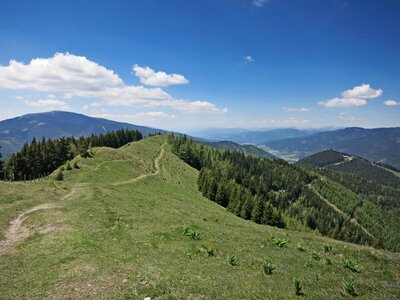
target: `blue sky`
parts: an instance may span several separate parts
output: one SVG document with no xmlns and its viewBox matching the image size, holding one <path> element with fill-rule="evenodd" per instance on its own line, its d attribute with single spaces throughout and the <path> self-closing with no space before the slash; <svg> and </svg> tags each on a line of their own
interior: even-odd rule
<svg viewBox="0 0 400 300">
<path fill-rule="evenodd" d="M 400 126 L 400 2 L 396 0 L 369 1 L 365 0 L 226 0 L 180 1 L 151 0 L 123 1 L 33 1 L 5 0 L 0 2 L 0 120 L 31 112 L 47 111 L 55 109 L 72 111 L 127 122 L 184 131 L 210 127 L 243 127 L 247 128 L 286 127 L 360 126 L 369 127 Z"/>
</svg>

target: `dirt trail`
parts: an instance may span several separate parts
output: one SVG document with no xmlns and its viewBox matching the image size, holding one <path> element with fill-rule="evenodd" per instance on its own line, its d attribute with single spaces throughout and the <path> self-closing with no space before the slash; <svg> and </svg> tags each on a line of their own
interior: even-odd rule
<svg viewBox="0 0 400 300">
<path fill-rule="evenodd" d="M 17 244 L 31 235 L 36 232 L 40 232 L 44 233 L 49 231 L 50 227 L 39 228 L 35 230 L 36 229 L 29 228 L 23 225 L 23 222 L 27 219 L 28 215 L 39 210 L 50 209 L 60 207 L 53 204 L 43 204 L 34 207 L 22 213 L 16 218 L 11 221 L 9 226 L 5 232 L 5 240 L 0 241 L 0 256 L 8 253 L 12 251 Z"/>
<path fill-rule="evenodd" d="M 308 187 L 322 200 L 329 206 L 344 217 L 346 220 L 348 217 L 348 215 L 344 212 L 341 210 L 335 205 L 330 202 L 320 194 L 317 190 L 313 188 L 311 184 L 308 184 Z M 375 239 L 375 236 L 373 235 L 369 232 L 360 224 L 358 222 L 356 219 L 352 218 L 351 220 L 350 218 L 350 222 L 357 226 L 366 233 L 366 234 Z"/>
<path fill-rule="evenodd" d="M 31 208 L 20 214 L 14 219 L 10 221 L 9 226 L 4 233 L 5 239 L 0 241 L 0 256 L 10 253 L 14 249 L 17 244 L 21 242 L 28 237 L 38 232 L 41 233 L 45 233 L 49 232 L 53 230 L 53 226 L 49 225 L 44 227 L 36 228 L 31 228 L 24 226 L 23 222 L 28 218 L 29 214 L 41 210 L 57 208 L 61 207 L 51 203 L 45 203 Z M 65 200 L 71 197 L 76 191 L 76 186 L 68 194 L 61 198 L 61 200 Z"/>
<path fill-rule="evenodd" d="M 113 184 L 114 186 L 118 186 L 132 183 L 143 179 L 149 177 L 158 175 L 160 172 L 160 161 L 164 155 L 165 154 L 165 150 L 164 148 L 166 144 L 162 144 L 160 149 L 161 149 L 160 153 L 155 160 L 154 163 L 156 169 L 153 173 L 147 174 L 143 174 L 137 177 L 125 181 L 119 182 Z"/>
</svg>

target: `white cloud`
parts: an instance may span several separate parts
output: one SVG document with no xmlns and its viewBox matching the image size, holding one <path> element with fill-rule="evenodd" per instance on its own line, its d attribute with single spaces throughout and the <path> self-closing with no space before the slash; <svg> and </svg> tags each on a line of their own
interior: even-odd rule
<svg viewBox="0 0 400 300">
<path fill-rule="evenodd" d="M 160 88 L 148 88 L 141 86 L 125 85 L 121 78 L 114 72 L 84 57 L 66 53 L 56 53 L 53 57 L 32 59 L 30 63 L 26 64 L 12 60 L 8 66 L 0 66 L 0 88 L 17 90 L 24 89 L 45 92 L 56 92 L 63 95 L 64 99 L 78 97 L 101 100 L 106 105 L 116 105 L 150 107 L 168 107 L 182 112 L 199 113 L 227 113 L 227 108 L 220 109 L 213 104 L 205 101 L 196 101 L 176 99 Z M 149 84 L 159 80 L 158 84 L 164 85 L 171 84 L 181 84 L 188 81 L 182 75 L 159 72 L 137 66 L 143 80 Z M 144 69 L 147 74 L 141 73 Z"/>
<path fill-rule="evenodd" d="M 369 84 L 363 84 L 359 86 L 357 86 L 352 89 L 347 90 L 342 93 L 342 97 L 345 98 L 369 99 L 377 98 L 378 97 L 382 95 L 383 91 L 382 89 L 374 90 L 376 89 L 371 88 Z"/>
<path fill-rule="evenodd" d="M 337 97 L 332 99 L 327 100 L 318 102 L 319 105 L 324 106 L 328 108 L 341 107 L 351 107 L 364 106 L 368 104 L 367 99 L 373 99 L 381 96 L 384 90 L 380 89 L 376 90 L 371 88 L 369 84 L 362 84 L 346 91 L 342 92 L 341 97 Z"/>
<path fill-rule="evenodd" d="M 67 109 L 69 108 L 67 104 L 65 102 L 55 99 L 38 99 L 40 100 L 30 101 L 25 101 L 25 105 L 26 104 L 33 107 L 43 107 L 50 108 Z"/>
<path fill-rule="evenodd" d="M 284 107 L 282 107 L 282 109 L 283 111 L 288 113 L 297 112 L 308 112 L 311 110 L 309 109 L 304 107 L 300 108 Z"/>
<path fill-rule="evenodd" d="M 253 60 L 252 56 L 248 55 L 246 56 L 244 56 L 243 59 L 248 62 L 254 62 L 254 58 Z"/>
<path fill-rule="evenodd" d="M 122 80 L 112 71 L 89 60 L 85 57 L 77 56 L 67 53 L 56 53 L 52 58 L 40 58 L 32 59 L 28 65 L 14 60 L 10 61 L 9 66 L 0 66 L 0 87 L 8 89 L 25 89 L 48 92 L 74 92 L 82 90 L 96 91 L 103 90 L 113 87 L 119 87 L 123 86 Z"/>
<path fill-rule="evenodd" d="M 178 74 L 168 74 L 164 72 L 160 71 L 156 72 L 148 66 L 142 67 L 138 65 L 134 65 L 133 70 L 138 78 L 139 77 L 141 83 L 151 86 L 161 86 L 163 87 L 171 85 L 177 85 L 186 84 L 190 82 L 182 75 Z"/>
<path fill-rule="evenodd" d="M 396 106 L 400 105 L 400 102 L 393 100 L 386 100 L 385 102 L 384 100 L 384 105 L 389 106 Z"/>
<path fill-rule="evenodd" d="M 252 2 L 254 6 L 259 7 L 263 7 L 264 5 L 267 1 L 268 0 L 253 0 Z"/>
<path fill-rule="evenodd" d="M 328 108 L 339 107 L 346 107 L 363 106 L 367 105 L 367 101 L 365 99 L 349 98 L 334 98 L 332 99 L 318 102 L 318 104 L 324 106 Z"/>
</svg>

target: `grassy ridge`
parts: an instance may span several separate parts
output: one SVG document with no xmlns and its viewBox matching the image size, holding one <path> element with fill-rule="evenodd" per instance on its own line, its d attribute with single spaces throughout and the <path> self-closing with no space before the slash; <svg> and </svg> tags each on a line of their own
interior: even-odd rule
<svg viewBox="0 0 400 300">
<path fill-rule="evenodd" d="M 301 280 L 304 294 L 311 299 L 337 299 L 342 293 L 342 279 L 355 281 L 355 288 L 361 298 L 376 299 L 395 299 L 399 297 L 400 257 L 396 254 L 322 238 L 305 233 L 294 232 L 260 225 L 240 219 L 213 202 L 202 197 L 196 187 L 197 171 L 185 164 L 169 151 L 168 144 L 160 163 L 160 173 L 126 185 L 113 185 L 155 171 L 154 159 L 160 154 L 161 145 L 166 142 L 166 137 L 152 137 L 119 149 L 97 148 L 93 158 L 78 161 L 80 168 L 65 174 L 65 180 L 59 183 L 45 182 L 18 184 L 0 183 L 0 226 L 4 231 L 8 222 L 21 211 L 38 204 L 53 202 L 60 208 L 38 211 L 29 215 L 24 224 L 37 227 L 52 223 L 54 231 L 44 234 L 34 234 L 17 247 L 16 251 L 0 257 L 0 299 L 23 298 L 40 299 L 81 298 L 142 299 L 146 297 L 165 299 L 245 299 L 287 299 L 296 298 L 293 282 L 294 276 Z M 359 274 L 342 266 L 346 259 L 357 261 Z M 264 274 L 263 265 L 266 258 L 277 268 L 269 275 Z M 198 241 L 184 234 L 185 226 L 200 234 Z M 325 253 L 324 246 L 327 242 L 333 246 L 332 251 Z M 232 266 L 228 260 L 236 255 L 237 266 Z M 283 247 L 276 246 L 277 239 L 287 241 Z M 297 250 L 299 243 L 305 251 Z M 327 257 L 333 265 L 325 264 Z"/>
</svg>

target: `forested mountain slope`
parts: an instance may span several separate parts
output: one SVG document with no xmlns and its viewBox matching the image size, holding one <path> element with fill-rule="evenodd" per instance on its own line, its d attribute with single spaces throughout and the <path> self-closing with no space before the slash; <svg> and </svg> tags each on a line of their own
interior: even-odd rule
<svg viewBox="0 0 400 300">
<path fill-rule="evenodd" d="M 368 180 L 374 181 L 380 184 L 387 185 L 393 187 L 400 188 L 400 172 L 393 169 L 389 169 L 383 165 L 377 165 L 362 158 L 342 153 L 332 150 L 327 150 L 309 156 L 298 161 L 297 164 L 317 168 L 322 168 L 334 171 L 352 174 Z"/>
<path fill-rule="evenodd" d="M 301 158 L 324 150 L 331 149 L 345 153 L 362 157 L 371 161 L 378 161 L 400 168 L 400 127 L 390 128 L 385 128 L 367 129 L 354 127 L 325 132 L 318 133 L 305 137 L 278 140 L 265 143 L 268 147 L 281 152 L 295 153 Z"/>
<path fill-rule="evenodd" d="M 214 148 L 222 150 L 235 151 L 241 152 L 246 154 L 251 155 L 258 157 L 270 159 L 277 159 L 277 157 L 270 153 L 254 145 L 241 145 L 234 142 L 228 141 L 221 141 L 217 142 L 204 142 L 204 144 Z"/>
<path fill-rule="evenodd" d="M 93 156 L 85 159 L 78 156 L 71 163 L 77 163 L 77 168 L 63 171 L 64 181 L 50 179 L 33 182 L 0 182 L 0 226 L 2 234 L 0 238 L 0 295 L 6 299 L 66 299 L 139 299 L 150 298 L 207 299 L 297 299 L 294 279 L 303 287 L 297 292 L 311 299 L 334 299 L 350 293 L 369 299 L 399 299 L 397 272 L 400 262 L 398 254 L 336 241 L 307 233 L 261 225 L 237 217 L 216 203 L 203 197 L 198 190 L 197 182 L 199 172 L 186 164 L 173 153 L 166 137 L 158 136 L 131 143 L 118 149 L 92 148 Z"/>
<path fill-rule="evenodd" d="M 353 191 L 341 183 L 335 183 L 335 178 L 330 179 L 329 183 L 321 185 L 321 182 L 329 182 L 326 175 L 295 165 L 291 165 L 281 159 L 273 161 L 247 156 L 238 152 L 222 152 L 197 143 L 185 137 L 175 137 L 171 139 L 173 151 L 185 161 L 200 171 L 198 184 L 201 192 L 208 198 L 226 207 L 230 211 L 243 218 L 259 223 L 282 227 L 298 226 L 296 222 L 311 229 L 317 230 L 323 235 L 346 241 L 377 246 L 399 251 L 400 239 L 396 229 L 400 223 L 399 205 L 394 199 L 400 195 L 400 189 L 380 185 L 376 182 L 375 194 L 379 199 L 369 199 L 364 193 L 366 185 L 359 181 L 357 177 L 350 181 L 355 185 Z M 373 235 L 366 228 L 376 228 L 375 224 L 380 224 L 385 230 L 375 230 Z M 366 213 L 368 217 L 361 218 L 361 212 Z M 361 211 L 359 215 L 354 214 L 356 210 Z M 388 218 L 382 222 L 381 218 Z"/>
</svg>

